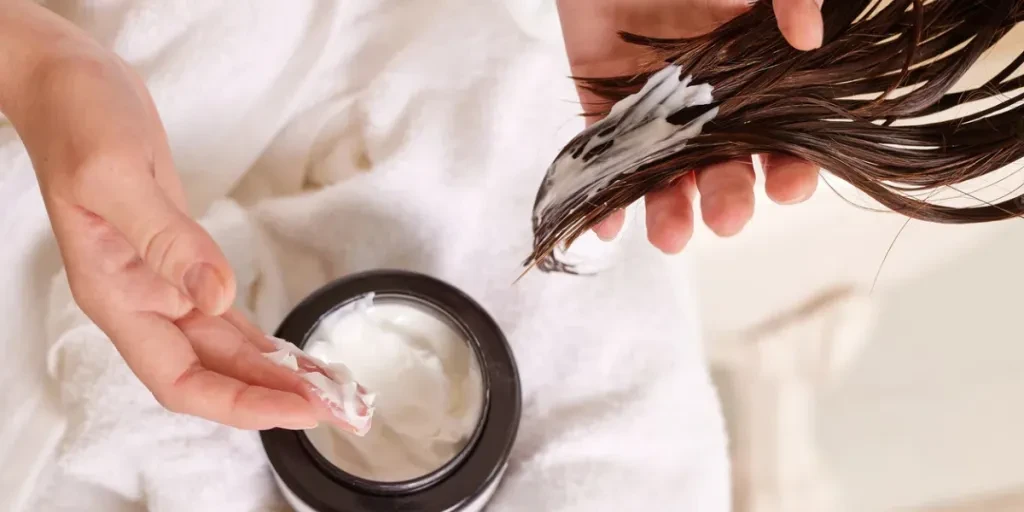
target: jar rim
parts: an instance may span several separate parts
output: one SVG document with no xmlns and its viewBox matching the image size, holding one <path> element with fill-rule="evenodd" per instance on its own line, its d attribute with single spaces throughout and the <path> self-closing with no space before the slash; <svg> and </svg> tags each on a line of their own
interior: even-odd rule
<svg viewBox="0 0 1024 512">
<path fill-rule="evenodd" d="M 477 360 L 484 389 L 481 415 L 468 442 L 453 458 L 437 469 L 414 479 L 397 482 L 378 482 L 355 476 L 330 463 L 312 444 L 304 432 L 279 429 L 261 431 L 261 439 L 271 464 L 280 479 L 295 496 L 316 510 L 325 511 L 403 507 L 418 510 L 450 510 L 482 493 L 492 485 L 506 464 L 517 434 L 521 411 L 521 394 L 519 376 L 514 356 L 502 331 L 482 306 L 454 286 L 424 274 L 395 270 L 377 270 L 347 276 L 326 285 L 310 295 L 291 311 L 276 332 L 276 336 L 303 347 L 325 318 L 354 301 L 371 293 L 382 299 L 393 297 L 415 300 L 441 314 L 463 333 Z"/>
</svg>

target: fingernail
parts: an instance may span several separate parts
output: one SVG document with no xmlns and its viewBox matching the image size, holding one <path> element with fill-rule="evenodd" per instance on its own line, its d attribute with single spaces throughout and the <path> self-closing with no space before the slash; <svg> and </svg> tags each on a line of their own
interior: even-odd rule
<svg viewBox="0 0 1024 512">
<path fill-rule="evenodd" d="M 790 197 L 783 198 L 783 200 L 778 203 L 784 205 L 794 205 L 802 203 L 806 201 L 811 198 L 812 192 L 807 192 L 801 191 L 801 192 Z"/>
<path fill-rule="evenodd" d="M 211 265 L 203 263 L 194 266 L 186 272 L 183 282 L 185 289 L 193 303 L 202 311 L 208 314 L 215 315 L 221 314 L 227 307 L 224 303 L 226 296 L 223 283 L 217 271 Z"/>
<path fill-rule="evenodd" d="M 595 229 L 594 231 L 598 238 L 600 240 L 604 242 L 610 242 L 615 240 L 617 233 L 607 232 L 602 232 L 601 230 Z"/>
<path fill-rule="evenodd" d="M 303 421 L 298 421 L 286 424 L 281 426 L 281 428 L 289 430 L 308 430 L 316 428 L 319 426 L 319 422 L 314 419 L 313 420 Z"/>
</svg>

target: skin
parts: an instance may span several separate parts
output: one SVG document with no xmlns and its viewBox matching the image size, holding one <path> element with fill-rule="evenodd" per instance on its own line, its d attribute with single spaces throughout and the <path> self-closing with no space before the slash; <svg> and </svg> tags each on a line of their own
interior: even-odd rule
<svg viewBox="0 0 1024 512">
<path fill-rule="evenodd" d="M 557 5 L 562 23 L 565 44 L 573 75 L 582 77 L 629 75 L 644 63 L 645 55 L 642 49 L 622 42 L 616 32 L 624 31 L 657 37 L 684 37 L 704 34 L 750 8 L 746 0 L 558 0 Z M 646 198 L 648 238 L 653 245 L 667 253 L 678 253 L 687 245 L 694 231 L 695 204 L 698 200 L 704 222 L 717 235 L 727 237 L 739 233 L 753 215 L 755 174 L 750 160 L 728 162 L 688 174 L 667 188 L 649 194 Z M 815 191 L 819 169 L 807 162 L 783 155 L 766 155 L 761 158 L 765 173 L 766 194 L 779 204 L 795 204 L 808 199 Z M 780 28 L 786 38 L 796 49 L 808 50 L 820 47 L 823 31 L 819 0 L 775 0 L 774 5 Z M 604 220 L 593 229 L 603 239 L 613 239 L 624 224 L 624 213 L 619 211 Z M 578 89 L 584 112 L 600 109 L 602 100 L 586 90 Z M 600 118 L 590 117 L 588 125 Z"/>
<path fill-rule="evenodd" d="M 26 0 L 0 0 L 0 110 L 13 123 L 31 158 L 75 299 L 83 311 L 106 333 L 136 376 L 166 409 L 245 429 L 312 427 L 330 415 L 298 375 L 270 363 L 260 353 L 274 349 L 258 329 L 231 307 L 236 287 L 231 268 L 215 242 L 186 212 L 184 195 L 157 111 L 143 83 L 124 63 L 65 20 Z"/>
<path fill-rule="evenodd" d="M 15 127 L 31 157 L 75 300 L 84 312 L 107 334 L 132 371 L 166 409 L 245 429 L 308 428 L 333 418 L 299 375 L 274 365 L 260 354 L 274 349 L 257 327 L 232 307 L 236 282 L 227 260 L 211 237 L 191 218 L 158 113 L 144 84 L 124 62 L 89 38 L 83 31 L 29 0 L 0 0 L 0 110 Z M 707 29 L 742 10 L 738 4 L 702 0 L 618 0 L 560 0 L 572 70 L 580 75 L 628 72 L 636 66 L 637 55 L 613 36 L 615 28 L 655 35 Z M 669 253 L 682 249 L 693 227 L 693 202 L 699 190 L 705 221 L 722 235 L 737 232 L 753 211 L 753 175 L 749 163 L 735 162 L 703 171 L 647 198 L 652 242 Z M 796 202 L 812 194 L 817 170 L 805 163 L 775 157 L 767 159 L 769 194 L 779 202 Z M 777 0 L 782 27 L 797 48 L 811 48 L 820 43 L 821 23 L 814 0 Z M 597 231 L 607 237 L 620 228 L 621 218 L 608 219 Z"/>
</svg>

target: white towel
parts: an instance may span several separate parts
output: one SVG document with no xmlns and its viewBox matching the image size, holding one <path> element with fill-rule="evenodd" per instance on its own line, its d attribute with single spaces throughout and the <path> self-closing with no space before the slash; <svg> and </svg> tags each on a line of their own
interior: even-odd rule
<svg viewBox="0 0 1024 512">
<path fill-rule="evenodd" d="M 153 89 L 192 203 L 239 273 L 239 305 L 252 310 L 265 330 L 271 330 L 302 297 L 333 278 L 371 268 L 401 268 L 427 273 L 461 287 L 493 314 L 512 342 L 521 372 L 524 396 L 522 427 L 509 470 L 491 511 L 673 510 L 723 512 L 729 509 L 728 467 L 721 415 L 706 369 L 691 299 L 670 285 L 669 273 L 683 271 L 647 246 L 638 228 L 617 245 L 585 242 L 616 264 L 596 278 L 532 274 L 513 286 L 531 242 L 529 223 L 533 195 L 550 159 L 581 126 L 562 49 L 551 33 L 551 4 L 468 0 L 345 2 L 227 2 L 91 0 L 64 13 L 96 34 L 139 68 Z M 156 511 L 262 511 L 282 508 L 256 435 L 164 412 L 127 369 L 107 340 L 71 302 L 65 278 L 56 277 L 49 300 L 50 371 L 58 383 L 69 426 L 47 482 L 31 510 L 111 510 L 109 503 Z M 107 505 L 83 508 L 90 490 Z"/>
</svg>

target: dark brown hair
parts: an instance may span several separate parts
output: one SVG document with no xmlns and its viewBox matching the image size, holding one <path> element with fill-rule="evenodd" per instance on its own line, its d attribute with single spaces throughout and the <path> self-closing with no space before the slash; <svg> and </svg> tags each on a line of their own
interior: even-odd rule
<svg viewBox="0 0 1024 512">
<path fill-rule="evenodd" d="M 759 153 L 789 154 L 815 163 L 894 211 L 916 219 L 944 223 L 973 223 L 1000 220 L 1024 214 L 1024 196 L 960 208 L 931 203 L 910 194 L 956 185 L 989 174 L 1024 157 L 1024 118 L 1022 109 L 1024 77 L 1011 78 L 1024 63 L 1024 48 L 1014 48 L 1017 58 L 988 82 L 963 92 L 949 92 L 982 55 L 1024 19 L 1024 0 L 831 0 L 824 3 L 825 40 L 819 49 L 803 53 L 791 47 L 779 32 L 770 0 L 762 0 L 749 11 L 705 36 L 685 39 L 658 39 L 623 33 L 625 41 L 650 49 L 655 65 L 634 76 L 577 78 L 577 83 L 613 103 L 639 91 L 652 75 L 668 64 L 676 64 L 692 83 L 712 85 L 714 102 L 701 109 L 686 107 L 667 117 L 667 121 L 682 128 L 714 106 L 718 113 L 696 134 L 655 159 L 639 159 L 589 194 L 577 194 L 545 205 L 545 215 L 539 215 L 540 204 L 551 185 L 552 169 L 540 189 L 534 217 L 534 251 L 525 264 L 545 270 L 573 271 L 551 256 L 563 244 L 569 243 L 599 220 L 694 169 Z M 941 112 L 982 99 L 998 99 L 997 105 L 941 122 L 894 123 Z M 598 123 L 574 138 L 562 153 L 580 152 L 603 128 Z"/>
</svg>

